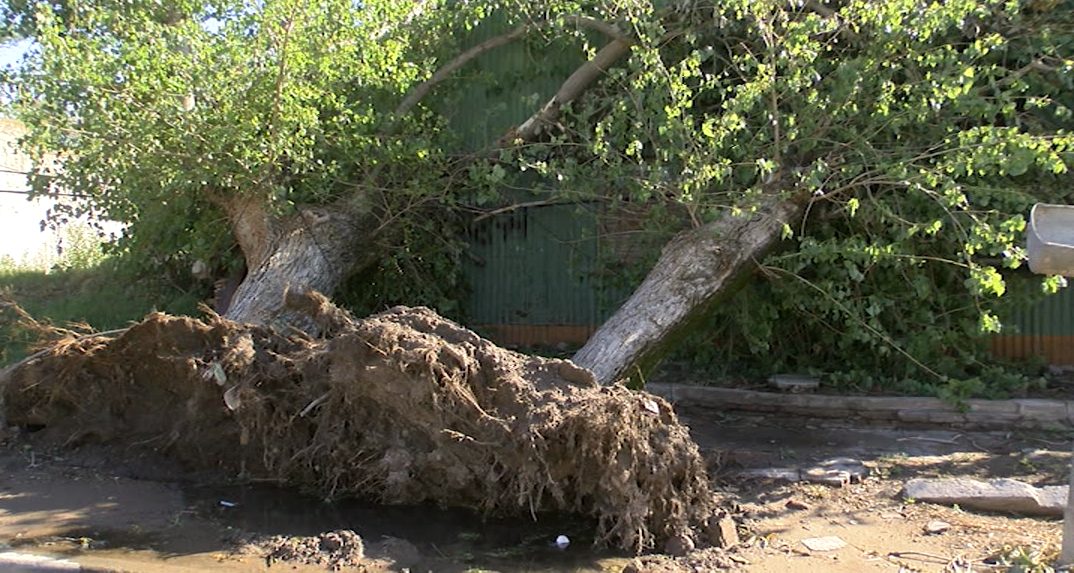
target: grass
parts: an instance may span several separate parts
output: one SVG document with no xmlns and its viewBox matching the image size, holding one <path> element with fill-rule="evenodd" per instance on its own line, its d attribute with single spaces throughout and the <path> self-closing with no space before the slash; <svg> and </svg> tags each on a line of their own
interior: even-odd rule
<svg viewBox="0 0 1074 573">
<path fill-rule="evenodd" d="M 72 254 L 49 268 L 31 265 L 18 265 L 9 260 L 0 260 L 0 295 L 15 302 L 36 319 L 59 326 L 75 323 L 84 323 L 96 330 L 109 330 L 123 327 L 155 310 L 176 314 L 195 314 L 199 296 L 160 284 L 160 280 L 140 279 L 133 277 L 115 260 L 101 256 L 86 257 L 84 252 Z M 33 340 L 15 325 L 10 314 L 0 313 L 0 365 L 10 364 L 24 357 Z"/>
<path fill-rule="evenodd" d="M 1007 573 L 1053 573 L 1057 570 L 1050 565 L 1055 562 L 1059 553 L 1053 548 L 1042 549 L 1020 546 L 1018 547 L 1005 547 L 997 559 L 999 565 L 1006 568 Z"/>
</svg>

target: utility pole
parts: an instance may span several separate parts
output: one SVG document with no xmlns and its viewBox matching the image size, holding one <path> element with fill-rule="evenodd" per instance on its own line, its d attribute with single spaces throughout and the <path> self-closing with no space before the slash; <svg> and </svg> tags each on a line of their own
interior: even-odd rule
<svg viewBox="0 0 1074 573">
<path fill-rule="evenodd" d="M 1032 208 L 1028 232 L 1027 251 L 1029 266 L 1034 273 L 1051 275 L 1074 276 L 1074 206 L 1064 205 L 1051 205 L 1039 203 Z M 1064 511 L 1062 545 L 1058 565 L 1062 567 L 1074 566 L 1074 464 L 1072 464 L 1069 485 L 1068 499 Z"/>
</svg>

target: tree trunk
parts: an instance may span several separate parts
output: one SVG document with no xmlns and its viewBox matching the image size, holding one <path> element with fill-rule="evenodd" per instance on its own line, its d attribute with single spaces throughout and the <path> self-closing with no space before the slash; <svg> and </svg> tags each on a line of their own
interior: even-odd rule
<svg viewBox="0 0 1074 573">
<path fill-rule="evenodd" d="M 295 327 L 314 335 L 317 329 L 306 315 L 289 311 L 284 303 L 287 290 L 314 290 L 330 295 L 337 289 L 349 273 L 375 259 L 375 250 L 372 246 L 374 222 L 370 218 L 332 204 L 321 207 L 301 207 L 295 214 L 275 219 L 257 199 L 238 198 L 225 205 L 236 238 L 246 258 L 247 274 L 233 294 L 224 316 L 238 322 Z"/>
<path fill-rule="evenodd" d="M 317 327 L 306 315 L 287 310 L 284 297 L 289 290 L 315 290 L 328 295 L 334 292 L 348 274 L 376 260 L 378 254 L 371 245 L 377 224 L 366 208 L 366 197 L 360 195 L 334 205 L 300 208 L 296 214 L 281 220 L 275 217 L 259 198 L 251 195 L 215 199 L 228 215 L 234 235 L 246 259 L 247 274 L 231 296 L 223 316 L 239 322 L 294 326 L 316 336 Z M 571 103 L 605 74 L 606 70 L 630 53 L 634 39 L 607 24 L 587 18 L 578 18 L 579 25 L 596 29 L 613 37 L 611 41 L 571 74 L 552 99 L 520 126 L 499 139 L 497 147 L 516 145 L 520 141 L 531 141 L 539 137 L 546 126 L 555 122 L 563 105 Z M 460 54 L 411 91 L 394 112 L 397 118 L 405 115 L 439 83 L 465 64 L 483 53 L 516 40 L 532 28 L 524 25 L 506 34 L 491 39 Z"/>
<path fill-rule="evenodd" d="M 572 359 L 577 365 L 590 369 L 602 385 L 611 384 L 640 370 L 642 364 L 652 363 L 664 353 L 667 339 L 721 296 L 732 291 L 739 278 L 750 272 L 761 258 L 780 242 L 785 224 L 792 224 L 803 215 L 804 204 L 799 201 L 772 197 L 755 212 L 737 217 L 727 215 L 714 222 L 680 233 L 665 246 L 660 258 L 643 282 L 611 318 L 607 320 Z"/>
</svg>

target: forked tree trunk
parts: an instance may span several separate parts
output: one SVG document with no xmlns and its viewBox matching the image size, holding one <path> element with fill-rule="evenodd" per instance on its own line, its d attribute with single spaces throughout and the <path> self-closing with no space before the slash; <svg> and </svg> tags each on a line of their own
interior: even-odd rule
<svg viewBox="0 0 1074 573">
<path fill-rule="evenodd" d="M 280 218 L 273 217 L 256 199 L 237 199 L 225 206 L 236 238 L 246 258 L 247 274 L 235 291 L 224 314 L 227 318 L 240 322 L 295 327 L 315 335 L 316 328 L 305 315 L 287 310 L 284 301 L 287 290 L 314 290 L 328 294 L 335 292 L 348 274 L 374 259 L 372 219 L 332 205 L 321 207 L 303 207 L 293 214 Z"/>
<path fill-rule="evenodd" d="M 755 268 L 755 264 L 781 240 L 784 224 L 793 225 L 803 214 L 803 202 L 773 197 L 756 212 L 736 217 L 728 215 L 706 225 L 680 233 L 665 246 L 659 260 L 629 299 L 598 330 L 572 359 L 577 365 L 590 369 L 601 384 L 608 385 L 633 374 L 644 364 L 650 363 L 664 353 L 667 339 L 721 295 L 728 294 L 742 276 Z"/>
<path fill-rule="evenodd" d="M 231 297 L 225 316 L 235 321 L 262 324 L 287 324 L 316 335 L 316 327 L 304 314 L 287 311 L 284 301 L 287 290 L 316 290 L 328 295 L 334 292 L 348 274 L 376 260 L 378 254 L 372 244 L 376 221 L 361 208 L 362 196 L 334 205 L 304 208 L 285 219 L 276 219 L 256 196 L 233 196 L 217 200 L 227 213 L 234 234 L 245 256 L 248 273 Z M 630 53 L 633 40 L 609 26 L 587 18 L 580 18 L 579 23 L 611 35 L 613 39 L 568 77 L 552 99 L 525 122 L 499 140 L 498 147 L 516 145 L 518 141 L 531 141 L 540 136 L 546 126 L 555 122 L 562 106 L 573 101 L 604 75 L 605 71 Z M 524 35 L 532 26 L 525 25 L 507 34 L 491 39 L 461 54 L 413 89 L 395 111 L 394 117 L 404 116 L 439 83 L 469 61 L 490 50 L 511 42 Z"/>
</svg>

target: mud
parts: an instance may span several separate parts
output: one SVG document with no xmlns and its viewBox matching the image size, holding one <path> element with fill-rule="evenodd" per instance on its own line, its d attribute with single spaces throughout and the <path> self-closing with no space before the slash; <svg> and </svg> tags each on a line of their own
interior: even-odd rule
<svg viewBox="0 0 1074 573">
<path fill-rule="evenodd" d="M 365 562 L 365 546 L 363 540 L 353 530 L 336 530 L 312 536 L 302 537 L 274 536 L 251 544 L 263 553 L 266 561 L 269 566 L 277 562 L 298 563 L 321 566 L 333 571 L 360 566 Z"/>
<path fill-rule="evenodd" d="M 266 568 L 263 540 L 275 537 L 307 538 L 346 528 L 361 536 L 367 559 L 360 565 L 341 569 L 365 573 L 397 571 L 536 573 L 619 573 L 625 571 L 676 573 L 731 570 L 751 572 L 852 573 L 882 569 L 930 572 L 1006 570 L 1022 550 L 1050 559 L 1057 554 L 1063 525 L 1059 520 L 981 513 L 905 500 L 903 482 L 913 477 L 1008 477 L 1042 486 L 1067 483 L 1070 467 L 1069 435 L 1043 432 L 988 432 L 858 425 L 830 420 L 734 414 L 708 409 L 681 409 L 678 416 L 689 426 L 721 489 L 733 502 L 740 544 L 728 549 L 699 548 L 680 557 L 650 554 L 634 559 L 630 552 L 592 549 L 594 521 L 566 515 L 483 517 L 473 511 L 422 506 L 386 506 L 355 498 L 331 502 L 300 495 L 294 489 L 258 484 L 194 483 L 169 460 L 140 448 L 93 445 L 71 448 L 50 447 L 42 432 L 12 432 L 0 440 L 0 544 L 14 551 L 72 559 L 88 569 L 164 573 L 213 570 L 240 573 L 259 571 L 324 572 L 324 567 L 289 560 Z M 809 483 L 791 484 L 736 477 L 757 468 L 813 465 L 825 459 L 847 455 L 860 458 L 870 470 L 866 480 L 841 487 Z M 849 546 L 833 552 L 811 552 L 801 543 L 806 538 L 840 536 Z M 927 525 L 938 519 L 952 526 L 941 534 L 930 533 Z M 562 551 L 553 542 L 562 533 L 573 542 Z"/>
<path fill-rule="evenodd" d="M 114 337 L 66 335 L 30 359 L 0 374 L 6 423 L 32 429 L 56 443 L 68 445 L 103 444 L 153 449 L 181 462 L 189 471 L 218 471 L 222 475 L 298 486 L 325 498 L 369 495 L 385 503 L 432 503 L 476 509 L 486 514 L 534 514 L 540 511 L 569 511 L 596 519 L 595 544 L 612 544 L 635 552 L 671 544 L 700 544 L 699 531 L 717 507 L 698 448 L 665 400 L 647 393 L 596 385 L 589 373 L 566 361 L 527 356 L 505 350 L 427 309 L 398 307 L 365 319 L 355 319 L 315 293 L 291 296 L 288 302 L 320 324 L 324 339 L 236 323 L 212 314 L 201 320 L 155 313 Z"/>
</svg>

